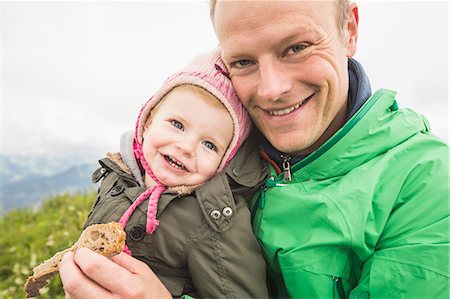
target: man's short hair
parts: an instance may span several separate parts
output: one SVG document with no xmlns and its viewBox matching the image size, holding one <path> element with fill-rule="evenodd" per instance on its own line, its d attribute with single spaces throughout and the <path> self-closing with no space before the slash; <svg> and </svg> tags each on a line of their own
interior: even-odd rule
<svg viewBox="0 0 450 299">
<path fill-rule="evenodd" d="M 348 21 L 348 12 L 350 5 L 350 0 L 337 0 L 336 3 L 337 3 L 338 15 L 337 21 L 338 29 L 339 27 L 341 33 L 344 34 L 347 21 Z M 217 0 L 210 0 L 210 17 L 212 21 L 212 22 L 214 26 L 214 19 L 215 9 L 217 2 Z"/>
</svg>

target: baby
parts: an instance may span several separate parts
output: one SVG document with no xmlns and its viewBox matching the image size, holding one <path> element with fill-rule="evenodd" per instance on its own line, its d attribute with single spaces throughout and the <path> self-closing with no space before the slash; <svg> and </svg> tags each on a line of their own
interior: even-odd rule
<svg viewBox="0 0 450 299">
<path fill-rule="evenodd" d="M 266 284 L 265 265 L 260 248 L 252 232 L 248 202 L 265 178 L 265 170 L 256 151 L 249 150 L 237 152 L 249 133 L 251 123 L 232 86 L 218 49 L 199 56 L 189 65 L 167 79 L 163 85 L 141 109 L 136 126 L 135 132 L 123 134 L 121 141 L 121 153 L 110 154 L 99 162 L 102 166 L 93 175 L 93 181 L 102 180 L 97 199 L 85 225 L 118 221 L 122 224 L 127 234 L 126 251 L 149 265 L 175 298 L 188 295 L 198 298 L 268 298 Z M 251 164 L 260 170 L 250 173 L 239 173 L 243 164 Z"/>
</svg>

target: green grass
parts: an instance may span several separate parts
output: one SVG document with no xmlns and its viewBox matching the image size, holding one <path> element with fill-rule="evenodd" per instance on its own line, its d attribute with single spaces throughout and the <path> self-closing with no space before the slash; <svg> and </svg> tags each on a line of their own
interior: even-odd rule
<svg viewBox="0 0 450 299">
<path fill-rule="evenodd" d="M 0 298 L 25 298 L 23 288 L 28 276 L 32 274 L 33 267 L 52 256 L 57 252 L 71 246 L 78 239 L 91 207 L 95 199 L 95 193 L 73 195 L 61 195 L 45 200 L 39 210 L 25 209 L 15 210 L 8 213 L 0 219 Z M 58 274 L 45 288 L 41 289 L 41 298 L 64 298 L 64 293 Z"/>
</svg>

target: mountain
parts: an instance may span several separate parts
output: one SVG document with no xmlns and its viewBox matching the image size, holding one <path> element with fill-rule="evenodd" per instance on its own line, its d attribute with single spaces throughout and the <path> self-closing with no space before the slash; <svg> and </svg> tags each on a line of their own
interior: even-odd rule
<svg viewBox="0 0 450 299">
<path fill-rule="evenodd" d="M 98 167 L 98 163 L 90 163 L 76 164 L 76 160 L 72 159 L 64 164 L 62 161 L 53 161 L 50 159 L 27 159 L 15 160 L 5 156 L 1 157 L 0 172 L 1 183 L 0 186 L 0 214 L 13 209 L 28 207 L 35 207 L 39 206 L 43 199 L 57 194 L 66 193 L 72 194 L 78 192 L 93 190 L 97 187 L 91 181 L 91 173 Z M 82 160 L 78 158 L 78 163 Z M 66 165 L 65 169 L 63 165 Z"/>
<path fill-rule="evenodd" d="M 98 157 L 94 157 L 91 155 L 76 155 L 65 157 L 56 157 L 44 155 L 35 155 L 31 156 L 17 155 L 0 155 L 0 176 L 2 184 L 8 183 L 22 179 L 27 176 L 34 175 L 50 176 L 64 171 L 74 166 L 82 164 L 88 164 L 96 161 Z"/>
<path fill-rule="evenodd" d="M 15 181 L 19 180 L 23 178 L 29 174 L 29 168 L 15 163 L 13 162 L 9 159 L 3 156 L 0 156 L 0 187 L 1 187 Z"/>
</svg>

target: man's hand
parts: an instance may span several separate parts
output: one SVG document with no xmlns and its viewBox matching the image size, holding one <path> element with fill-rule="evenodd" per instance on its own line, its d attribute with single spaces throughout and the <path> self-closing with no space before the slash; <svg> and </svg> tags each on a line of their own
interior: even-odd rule
<svg viewBox="0 0 450 299">
<path fill-rule="evenodd" d="M 85 248 L 80 248 L 76 253 L 70 252 L 63 257 L 59 270 L 67 298 L 159 298 L 163 299 L 172 297 L 166 288 L 146 264 L 122 252 L 120 254 L 109 259 L 90 250 Z"/>
</svg>

